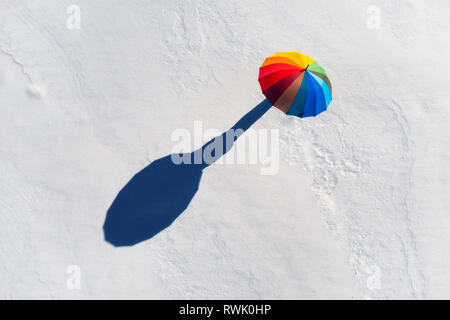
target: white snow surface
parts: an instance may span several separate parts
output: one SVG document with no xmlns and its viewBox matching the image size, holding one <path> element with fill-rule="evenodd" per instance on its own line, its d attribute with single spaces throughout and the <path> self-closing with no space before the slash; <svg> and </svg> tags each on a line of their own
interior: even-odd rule
<svg viewBox="0 0 450 320">
<path fill-rule="evenodd" d="M 84 0 L 1 1 L 0 13 L 0 299 L 85 299 L 94 298 L 207 299 L 399 299 L 450 298 L 450 221 L 449 202 L 450 168 L 449 106 L 450 6 L 449 1 L 374 1 L 176 0 L 128 1 Z M 260 164 L 213 165 L 204 171 L 199 190 L 185 212 L 169 227 L 151 239 L 130 247 L 115 247 L 105 241 L 102 228 L 107 210 L 119 191 L 134 174 L 153 161 L 172 152 L 171 134 L 177 127 L 192 130 L 194 121 L 201 120 L 205 128 L 227 129 L 263 99 L 257 79 L 259 67 L 265 57 L 279 51 L 300 51 L 316 59 L 326 69 L 333 86 L 333 100 L 328 111 L 314 118 L 287 117 L 273 107 L 252 128 L 280 129 L 280 162 L 278 175 L 260 175 Z M 80 8 L 81 29 L 67 29 L 68 7 L 74 4 Z M 67 267 L 73 265 L 80 266 L 80 290 L 69 289 Z M 381 22 L 379 30 L 367 27 L 369 5 L 379 6 Z"/>
</svg>

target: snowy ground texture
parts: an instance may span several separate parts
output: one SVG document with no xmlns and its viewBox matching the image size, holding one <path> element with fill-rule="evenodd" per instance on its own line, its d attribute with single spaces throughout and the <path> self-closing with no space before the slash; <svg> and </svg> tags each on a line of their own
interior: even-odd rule
<svg viewBox="0 0 450 320">
<path fill-rule="evenodd" d="M 448 1 L 299 1 L 260 0 L 242 1 L 129 0 L 125 1 L 88 0 L 16 1 L 0 0 L 0 298 L 154 298 L 325 298 L 386 299 L 450 298 L 450 208 L 449 65 L 450 5 Z M 107 210 L 120 189 L 137 172 L 152 161 L 172 152 L 171 132 L 180 127 L 192 130 L 194 121 L 201 120 L 205 128 L 227 129 L 264 98 L 257 82 L 258 68 L 264 58 L 278 51 L 297 51 L 311 55 L 326 69 L 333 86 L 333 101 L 328 111 L 315 118 L 300 119 L 286 116 L 273 107 L 253 128 L 280 128 L 280 167 L 277 175 L 262 176 L 259 165 L 213 165 L 204 172 L 199 190 L 189 207 L 171 226 L 153 238 L 132 247 L 117 248 L 104 241 L 102 227 Z M 67 29 L 68 7 L 75 3 L 80 9 L 81 29 Z M 80 290 L 67 285 L 72 264 L 80 267 Z M 370 27 L 374 7 L 380 10 L 380 28 Z"/>
</svg>

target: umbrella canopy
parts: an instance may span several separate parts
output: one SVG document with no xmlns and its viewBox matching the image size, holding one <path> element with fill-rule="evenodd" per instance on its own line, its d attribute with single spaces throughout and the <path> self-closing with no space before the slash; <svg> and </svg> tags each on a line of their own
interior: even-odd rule
<svg viewBox="0 0 450 320">
<path fill-rule="evenodd" d="M 332 89 L 331 84 L 325 71 L 316 61 L 307 55 L 296 52 L 279 52 L 265 59 L 259 70 L 259 82 L 263 93 L 272 105 L 289 115 L 297 116 L 302 118 L 315 116 L 326 110 L 332 99 Z"/>
</svg>

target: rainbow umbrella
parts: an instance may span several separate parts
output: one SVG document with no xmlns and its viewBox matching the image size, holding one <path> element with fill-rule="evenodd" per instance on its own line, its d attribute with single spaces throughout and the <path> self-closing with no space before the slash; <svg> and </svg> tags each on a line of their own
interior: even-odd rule
<svg viewBox="0 0 450 320">
<path fill-rule="evenodd" d="M 326 110 L 332 99 L 332 89 L 331 84 L 325 71 L 316 61 L 307 55 L 296 52 L 279 52 L 265 59 L 259 70 L 259 82 L 263 93 L 272 105 L 289 115 L 297 116 L 302 118 L 315 116 Z"/>
</svg>

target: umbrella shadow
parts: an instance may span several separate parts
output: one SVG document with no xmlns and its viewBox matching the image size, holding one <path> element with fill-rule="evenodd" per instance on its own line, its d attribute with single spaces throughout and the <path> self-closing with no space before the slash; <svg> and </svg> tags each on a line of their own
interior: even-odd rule
<svg viewBox="0 0 450 320">
<path fill-rule="evenodd" d="M 233 127 L 211 140 L 200 148 L 190 153 L 180 154 L 171 154 L 156 160 L 140 171 L 128 182 L 118 194 L 108 210 L 103 227 L 105 240 L 115 246 L 131 246 L 151 238 L 166 228 L 186 209 L 198 190 L 203 170 L 229 151 L 239 136 L 243 133 L 265 113 L 271 108 L 270 102 L 266 99 L 255 107 L 238 121 Z M 182 163 L 176 164 L 177 159 L 185 159 Z M 205 158 L 205 153 L 211 156 Z"/>
</svg>

